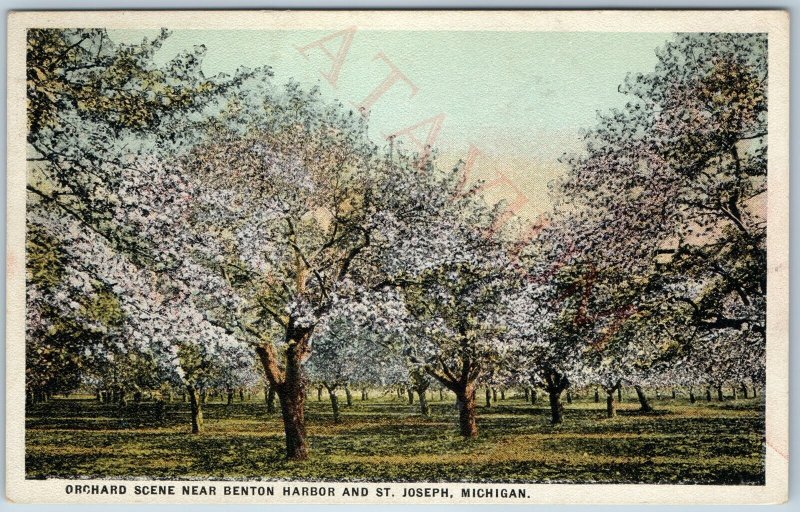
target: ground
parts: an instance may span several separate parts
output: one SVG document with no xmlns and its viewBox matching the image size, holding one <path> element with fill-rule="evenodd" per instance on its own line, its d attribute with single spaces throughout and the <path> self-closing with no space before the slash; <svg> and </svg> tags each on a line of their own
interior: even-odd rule
<svg viewBox="0 0 800 512">
<path fill-rule="evenodd" d="M 418 481 L 751 484 L 764 484 L 764 414 L 762 398 L 690 403 L 680 398 L 653 400 L 655 414 L 639 414 L 634 397 L 626 397 L 614 419 L 605 419 L 604 403 L 595 404 L 591 394 L 565 407 L 565 422 L 556 428 L 549 425 L 549 412 L 541 397 L 537 405 L 526 404 L 521 397 L 510 397 L 478 410 L 479 439 L 467 442 L 457 435 L 457 415 L 451 397 L 431 402 L 432 418 L 420 417 L 417 405 L 409 406 L 392 394 L 342 407 L 342 424 L 333 424 L 328 401 L 318 402 L 313 392 L 307 403 L 307 426 L 312 457 L 306 462 L 283 461 L 283 432 L 279 414 L 268 415 L 263 400 L 237 401 L 229 406 L 216 401 L 205 405 L 205 431 L 197 436 L 189 433 L 189 404 L 176 402 L 166 404 L 161 415 L 153 403 L 129 404 L 123 411 L 113 404 L 100 404 L 88 397 L 61 398 L 28 407 L 26 426 L 26 470 L 28 478 L 93 478 L 112 477 L 334 480 L 361 481 Z"/>
</svg>

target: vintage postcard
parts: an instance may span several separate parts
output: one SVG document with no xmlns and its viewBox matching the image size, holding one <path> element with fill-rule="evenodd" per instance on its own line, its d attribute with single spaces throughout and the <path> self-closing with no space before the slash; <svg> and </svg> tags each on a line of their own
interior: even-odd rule
<svg viewBox="0 0 800 512">
<path fill-rule="evenodd" d="M 131 12 L 19 12 L 10 14 L 8 36 L 7 499 L 16 502 L 126 503 L 575 503 L 779 503 L 788 493 L 788 14 L 780 11 L 523 11 Z"/>
</svg>

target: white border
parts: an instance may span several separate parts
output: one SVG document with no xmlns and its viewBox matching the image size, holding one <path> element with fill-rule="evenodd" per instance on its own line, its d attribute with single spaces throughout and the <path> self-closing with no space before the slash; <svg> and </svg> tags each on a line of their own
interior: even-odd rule
<svg viewBox="0 0 800 512">
<path fill-rule="evenodd" d="M 25 76 L 25 30 L 30 27 L 73 27 L 202 29 L 271 30 L 338 30 L 355 25 L 362 30 L 460 30 L 639 32 L 764 32 L 769 33 L 768 208 L 768 270 L 766 422 L 766 486 L 635 485 L 607 484 L 530 484 L 526 485 L 432 484 L 428 486 L 450 489 L 455 498 L 379 499 L 374 494 L 364 499 L 333 497 L 291 499 L 280 495 L 282 486 L 297 486 L 301 483 L 263 483 L 255 485 L 275 485 L 276 495 L 268 503 L 404 503 L 409 504 L 520 503 L 510 499 L 460 499 L 460 488 L 526 488 L 533 498 L 521 503 L 616 504 L 623 503 L 706 504 L 784 503 L 788 494 L 788 412 L 789 100 L 789 17 L 785 11 L 593 11 L 109 11 L 79 12 L 17 12 L 9 15 L 8 27 L 7 308 L 6 482 L 8 499 L 17 502 L 60 503 L 255 503 L 268 501 L 234 497 L 132 496 L 129 489 L 146 481 L 80 481 L 86 483 L 127 485 L 130 493 L 123 496 L 65 495 L 64 487 L 75 480 L 24 480 L 24 370 L 25 272 L 24 268 L 26 145 Z M 352 484 L 373 488 L 391 486 L 398 495 L 407 484 Z M 204 482 L 220 488 L 235 482 Z M 182 485 L 181 481 L 155 482 Z M 340 488 L 348 484 L 323 484 Z"/>
</svg>

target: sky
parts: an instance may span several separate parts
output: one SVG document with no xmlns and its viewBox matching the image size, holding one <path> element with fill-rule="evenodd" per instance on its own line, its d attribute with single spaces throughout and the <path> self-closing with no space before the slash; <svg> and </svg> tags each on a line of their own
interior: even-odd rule
<svg viewBox="0 0 800 512">
<path fill-rule="evenodd" d="M 370 136 L 380 139 L 432 118 L 440 123 L 433 139 L 441 166 L 449 168 L 473 152 L 471 179 L 484 179 L 490 199 L 505 199 L 523 217 L 534 218 L 551 207 L 547 184 L 566 171 L 558 157 L 581 150 L 580 131 L 595 126 L 597 112 L 624 106 L 626 99 L 617 89 L 629 72 L 650 72 L 656 64 L 655 50 L 673 37 L 668 33 L 429 31 L 372 31 L 355 29 L 351 32 L 321 31 L 175 30 L 155 58 L 165 63 L 182 50 L 201 44 L 207 48 L 202 70 L 208 75 L 231 73 L 241 66 L 271 66 L 277 84 L 294 80 L 307 87 L 318 85 L 324 97 L 354 108 L 372 95 L 375 100 L 368 112 Z M 131 43 L 156 35 L 157 31 L 110 30 L 113 39 Z M 424 142 L 437 124 L 431 120 L 412 132 L 417 139 Z M 337 79 L 333 82 L 330 74 L 335 62 L 331 57 L 340 57 Z M 394 70 L 396 80 L 386 90 L 379 88 Z M 413 148 L 413 143 L 406 135 L 397 137 L 398 142 Z"/>
</svg>

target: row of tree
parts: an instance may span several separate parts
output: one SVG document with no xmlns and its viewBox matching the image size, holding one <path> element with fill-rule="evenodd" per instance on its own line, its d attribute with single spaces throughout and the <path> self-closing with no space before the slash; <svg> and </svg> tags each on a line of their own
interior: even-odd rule
<svg viewBox="0 0 800 512">
<path fill-rule="evenodd" d="M 432 382 L 456 394 L 462 436 L 476 437 L 476 395 L 479 385 L 538 387 L 548 392 L 554 423 L 561 422 L 561 394 L 573 385 L 600 385 L 611 411 L 620 385 L 634 385 L 646 404 L 642 385 L 721 386 L 724 381 L 760 387 L 764 380 L 766 269 L 766 38 L 757 34 L 681 34 L 659 51 L 654 72 L 630 76 L 620 90 L 631 99 L 623 109 L 601 116 L 581 155 L 565 159 L 571 171 L 553 187 L 554 209 L 534 230 L 508 221 L 503 204 L 490 204 L 482 197 L 480 184 L 467 184 L 464 169 L 440 170 L 431 152 L 421 155 L 371 141 L 363 116 L 292 84 L 275 87 L 269 69 L 243 69 L 231 76 L 206 77 L 201 70 L 203 47 L 195 48 L 160 66 L 153 59 L 169 32 L 139 44 L 116 44 L 104 30 L 41 29 L 28 32 L 27 384 L 30 400 L 86 384 L 123 393 L 180 384 L 189 396 L 195 433 L 202 425 L 200 389 L 254 386 L 261 378 L 279 399 L 289 459 L 307 458 L 304 407 L 308 382 L 321 383 L 331 394 L 354 383 L 384 386 L 404 382 L 423 399 Z"/>
</svg>

